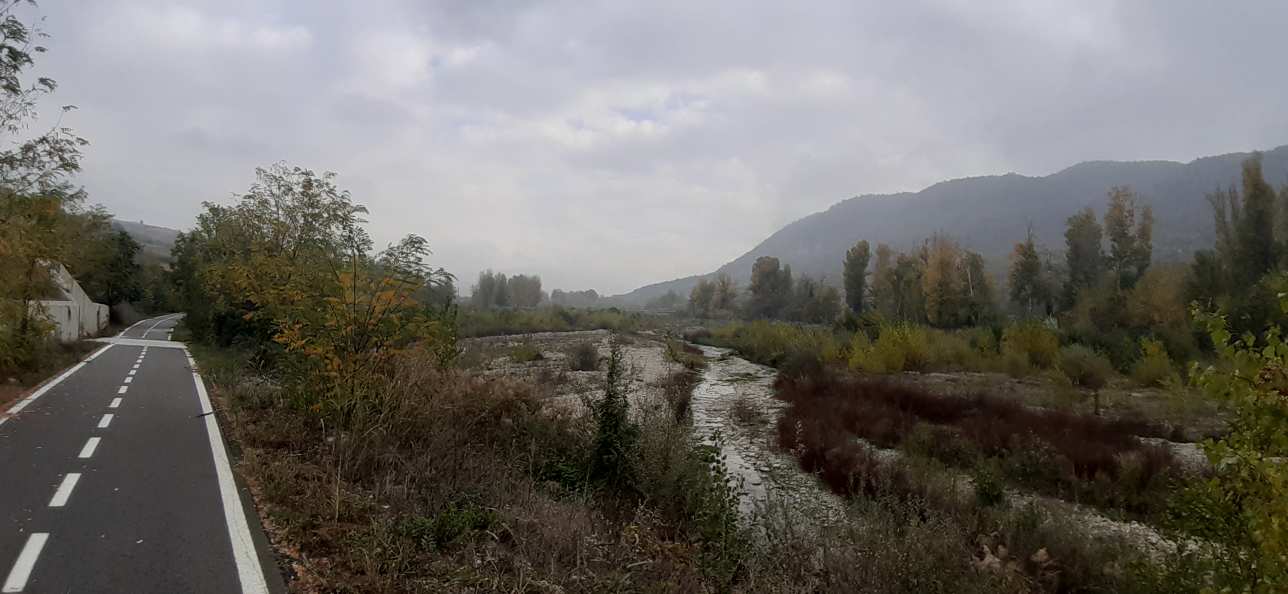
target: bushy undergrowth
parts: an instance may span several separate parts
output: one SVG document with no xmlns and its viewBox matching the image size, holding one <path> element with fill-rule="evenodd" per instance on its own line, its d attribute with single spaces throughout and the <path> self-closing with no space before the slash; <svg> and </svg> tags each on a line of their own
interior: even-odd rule
<svg viewBox="0 0 1288 594">
<path fill-rule="evenodd" d="M 462 308 L 458 314 L 459 331 L 461 336 L 468 337 L 526 334 L 541 332 L 557 332 L 604 329 L 620 332 L 636 331 L 650 326 L 649 318 L 642 314 L 624 312 L 615 308 L 605 309 L 578 309 L 555 306 L 532 309 L 483 310 L 475 308 Z"/>
<path fill-rule="evenodd" d="M 736 349 L 743 357 L 755 362 L 779 368 L 805 365 L 830 364 L 845 360 L 845 339 L 829 329 L 760 320 L 751 322 L 725 324 L 707 332 L 691 335 L 690 339 L 700 343 Z"/>
<path fill-rule="evenodd" d="M 1050 369 L 1057 363 L 1060 345 L 1059 337 L 1055 331 L 1037 322 L 1020 322 L 1005 329 L 1002 337 L 1001 348 L 1003 354 L 1014 358 L 1021 359 L 1029 366 L 1040 369 Z"/>
<path fill-rule="evenodd" d="M 778 397 L 793 404 L 777 425 L 779 444 L 787 450 L 807 449 L 798 456 L 806 470 L 821 471 L 824 479 L 838 492 L 871 491 L 866 482 L 871 464 L 839 445 L 856 437 L 886 448 L 923 444 L 920 453 L 959 467 L 971 468 L 988 459 L 996 460 L 1008 480 L 1060 498 L 1147 515 L 1159 512 L 1176 472 L 1170 455 L 1165 449 L 1141 444 L 1134 435 L 1167 435 L 1167 428 L 1134 421 L 1112 420 L 1061 412 L 1029 409 L 1017 403 L 980 394 L 968 396 L 938 395 L 895 384 L 821 377 L 799 379 L 781 378 L 777 384 Z"/>
<path fill-rule="evenodd" d="M 1131 377 L 1138 385 L 1149 387 L 1160 387 L 1179 384 L 1180 378 L 1176 371 L 1164 345 L 1161 341 L 1147 338 L 1141 340 L 1141 357 L 1133 367 Z"/>
<path fill-rule="evenodd" d="M 506 380 L 487 380 L 438 366 L 411 352 L 399 358 L 390 379 L 381 385 L 379 406 L 339 434 L 323 430 L 316 413 L 299 405 L 270 378 L 249 370 L 245 354 L 199 347 L 196 351 L 244 457 L 240 467 L 250 481 L 279 546 L 297 552 L 298 589 L 346 592 L 522 590 L 536 581 L 571 592 L 635 589 L 671 583 L 676 591 L 726 590 L 745 565 L 745 536 L 738 526 L 736 500 L 711 450 L 695 446 L 667 400 L 692 387 L 695 377 L 687 371 L 675 384 L 676 394 L 650 402 L 642 416 L 628 421 L 619 396 L 592 416 L 543 405 L 530 385 Z"/>
<path fill-rule="evenodd" d="M 599 368 L 599 354 L 597 346 L 593 342 L 583 341 L 573 345 L 567 352 L 569 369 L 573 371 L 593 371 Z"/>
</svg>

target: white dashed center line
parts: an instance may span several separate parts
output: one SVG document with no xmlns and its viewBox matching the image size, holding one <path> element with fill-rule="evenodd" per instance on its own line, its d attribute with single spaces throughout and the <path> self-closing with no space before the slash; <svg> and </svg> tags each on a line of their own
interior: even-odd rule
<svg viewBox="0 0 1288 594">
<path fill-rule="evenodd" d="M 133 376 L 136 375 L 137 371 L 137 369 L 131 369 L 128 373 L 129 376 Z"/>
<path fill-rule="evenodd" d="M 88 459 L 93 455 L 101 440 L 98 436 L 89 438 L 78 457 L 82 459 Z"/>
<path fill-rule="evenodd" d="M 117 397 L 110 402 L 109 407 L 114 409 L 119 407 L 123 398 Z"/>
<path fill-rule="evenodd" d="M 137 371 L 141 364 L 137 363 L 134 366 L 133 364 L 132 370 Z"/>
<path fill-rule="evenodd" d="M 126 384 L 130 384 L 134 378 L 131 376 L 127 376 L 124 380 L 125 385 Z"/>
<path fill-rule="evenodd" d="M 60 508 L 66 505 L 71 495 L 74 488 L 79 480 L 81 475 L 78 473 L 69 473 L 64 478 L 50 502 L 48 507 Z"/>
<path fill-rule="evenodd" d="M 40 554 L 49 537 L 49 533 L 31 533 L 14 565 L 4 582 L 2 591 L 6 593 L 20 592 L 24 590 Z"/>
<path fill-rule="evenodd" d="M 123 385 L 118 388 L 118 394 L 125 394 L 128 390 L 128 386 Z"/>
<path fill-rule="evenodd" d="M 102 417 L 97 426 L 97 428 L 102 429 L 108 428 L 115 416 L 111 413 L 105 413 Z"/>
</svg>

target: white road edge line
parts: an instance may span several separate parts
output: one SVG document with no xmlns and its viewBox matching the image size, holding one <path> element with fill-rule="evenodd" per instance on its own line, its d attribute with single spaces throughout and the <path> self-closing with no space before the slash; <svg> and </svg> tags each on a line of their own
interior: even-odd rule
<svg viewBox="0 0 1288 594">
<path fill-rule="evenodd" d="M 241 589 L 244 594 L 267 594 L 268 587 L 236 486 L 230 466 L 227 454 L 210 400 L 191 354 L 184 348 L 185 355 L 191 368 L 195 387 L 199 398 L 214 461 L 226 523 L 235 558 Z"/>
<path fill-rule="evenodd" d="M 27 540 L 20 553 L 13 567 L 4 582 L 2 591 L 6 593 L 16 593 L 24 590 L 41 552 L 49 537 L 49 533 L 32 533 Z"/>
<path fill-rule="evenodd" d="M 112 400 L 109 404 L 109 408 L 113 408 L 114 409 L 119 407 L 122 401 L 122 398 L 118 397 Z"/>
<path fill-rule="evenodd" d="M 175 314 L 171 314 L 157 318 L 157 320 L 148 330 L 143 333 L 142 337 L 146 338 L 149 333 L 154 330 L 161 323 L 182 314 Z"/>
<path fill-rule="evenodd" d="M 147 318 L 136 321 L 135 323 L 118 333 L 117 337 L 123 337 L 131 330 L 140 324 L 141 324 L 149 319 Z"/>
<path fill-rule="evenodd" d="M 101 437 L 92 437 L 87 440 L 85 445 L 77 456 L 82 459 L 88 459 L 93 455 L 101 440 Z"/>
<path fill-rule="evenodd" d="M 102 416 L 96 428 L 103 429 L 108 428 L 114 418 L 114 414 L 110 413 L 107 413 Z"/>
<path fill-rule="evenodd" d="M 92 353 L 84 360 L 71 367 L 54 379 L 46 383 L 30 395 L 14 404 L 6 411 L 0 412 L 0 425 L 4 424 L 11 416 L 17 414 L 58 384 L 72 375 L 113 345 L 108 344 Z"/>
<path fill-rule="evenodd" d="M 79 473 L 68 473 L 64 478 L 50 502 L 48 507 L 59 508 L 64 507 L 67 503 L 71 495 L 73 490 L 81 476 Z"/>
</svg>

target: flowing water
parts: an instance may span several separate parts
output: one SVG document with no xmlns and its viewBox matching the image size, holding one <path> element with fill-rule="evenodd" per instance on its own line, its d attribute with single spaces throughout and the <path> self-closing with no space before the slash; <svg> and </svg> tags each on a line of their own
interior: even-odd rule
<svg viewBox="0 0 1288 594">
<path fill-rule="evenodd" d="M 777 373 L 774 369 L 737 357 L 728 349 L 698 345 L 709 363 L 699 384 L 693 389 L 692 412 L 695 432 L 704 443 L 719 447 L 729 474 L 740 489 L 740 512 L 750 513 L 771 498 L 797 505 L 840 509 L 839 499 L 824 489 L 815 478 L 800 471 L 792 454 L 777 447 L 776 440 L 776 423 L 780 413 L 787 404 L 775 399 L 772 385 Z"/>
</svg>

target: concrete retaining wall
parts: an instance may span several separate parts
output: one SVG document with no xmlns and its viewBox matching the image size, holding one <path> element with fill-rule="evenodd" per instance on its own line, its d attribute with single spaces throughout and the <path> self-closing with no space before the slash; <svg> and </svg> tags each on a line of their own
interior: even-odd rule
<svg viewBox="0 0 1288 594">
<path fill-rule="evenodd" d="M 63 295 L 63 299 L 39 301 L 38 306 L 43 310 L 54 325 L 56 338 L 63 342 L 72 342 L 88 336 L 96 335 L 107 327 L 110 321 L 110 314 L 108 306 L 93 302 L 62 264 L 55 264 L 50 274 Z"/>
</svg>

